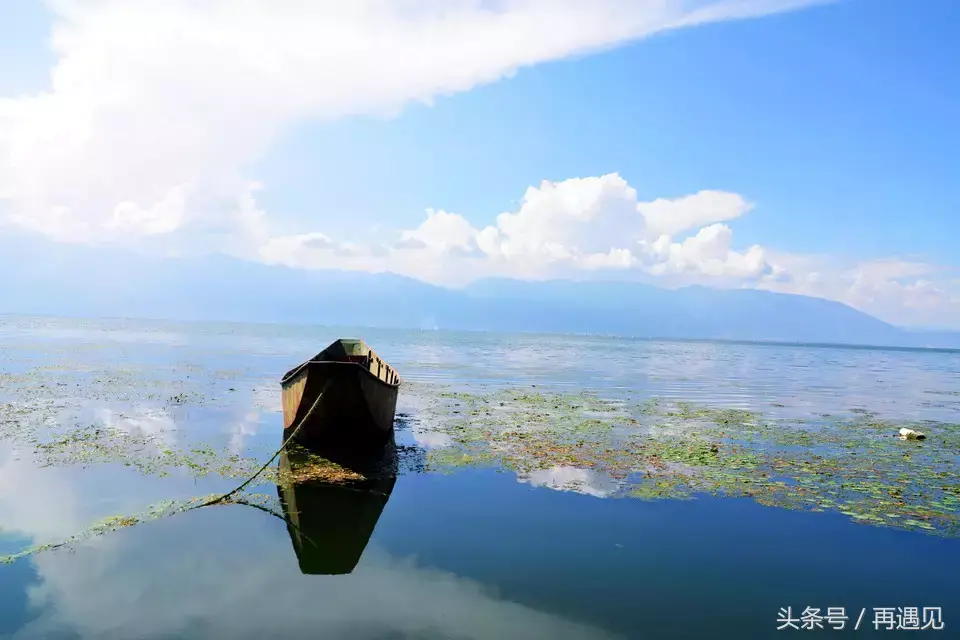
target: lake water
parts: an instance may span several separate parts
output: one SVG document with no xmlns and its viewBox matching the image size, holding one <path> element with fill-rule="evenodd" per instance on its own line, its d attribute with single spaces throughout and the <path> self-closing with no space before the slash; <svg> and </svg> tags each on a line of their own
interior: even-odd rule
<svg viewBox="0 0 960 640">
<path fill-rule="evenodd" d="M 866 410 L 891 421 L 940 423 L 944 434 L 960 419 L 960 353 L 693 342 L 662 342 L 590 337 L 482 334 L 289 326 L 21 318 L 0 318 L 0 410 L 7 412 L 0 449 L 0 554 L 64 540 L 108 516 L 140 513 L 151 504 L 227 490 L 239 481 L 178 466 L 165 474 L 131 462 L 130 455 L 154 455 L 141 449 L 116 457 L 37 454 L 46 434 L 92 425 L 128 434 L 164 451 L 200 447 L 265 461 L 280 443 L 280 376 L 340 336 L 363 338 L 403 375 L 397 435 L 406 465 L 384 496 L 313 492 L 296 495 L 304 521 L 343 525 L 315 560 L 349 565 L 351 553 L 363 551 L 355 568 L 342 575 L 303 574 L 290 529 L 276 514 L 241 504 L 205 508 L 113 531 L 0 565 L 0 636 L 20 638 L 727 638 L 771 638 L 810 634 L 810 630 L 781 629 L 784 607 L 797 619 L 805 608 L 845 607 L 846 629 L 838 632 L 825 621 L 817 633 L 884 637 L 898 631 L 874 630 L 875 608 L 938 607 L 944 628 L 921 633 L 960 638 L 960 539 L 954 534 L 863 524 L 837 511 L 808 511 L 768 506 L 746 496 L 641 500 L 621 497 L 602 473 L 564 465 L 524 473 L 483 464 L 434 470 L 429 455 L 448 444 L 449 434 L 432 427 L 423 399 L 439 392 L 531 388 L 547 394 L 591 392 L 605 398 L 651 398 L 757 412 L 796 422 Z M 957 461 L 955 449 L 940 461 Z"/>
</svg>

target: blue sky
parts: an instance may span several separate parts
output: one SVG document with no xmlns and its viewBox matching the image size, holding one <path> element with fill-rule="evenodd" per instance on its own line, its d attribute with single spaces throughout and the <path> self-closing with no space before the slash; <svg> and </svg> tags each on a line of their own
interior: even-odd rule
<svg viewBox="0 0 960 640">
<path fill-rule="evenodd" d="M 431 0 L 409 3 L 411 15 L 395 15 L 376 0 L 349 12 L 343 3 L 251 3 L 252 9 L 230 9 L 230 3 L 73 2 L 71 10 L 18 0 L 11 19 L 0 25 L 0 146 L 6 130 L 21 132 L 11 145 L 19 172 L 0 182 L 0 209 L 13 222 L 0 233 L 39 232 L 45 250 L 56 251 L 56 242 L 107 242 L 165 249 L 206 248 L 304 268 L 390 269 L 450 286 L 481 277 L 624 277 L 670 285 L 753 286 L 838 299 L 900 324 L 960 324 L 955 238 L 958 236 L 960 6 L 951 0 L 839 0 L 825 3 L 754 0 L 750 13 L 764 14 L 663 30 L 664 23 L 694 21 L 698 9 L 714 11 L 714 16 L 736 18 L 737 5 L 723 0 L 665 3 L 668 9 L 657 15 L 651 2 L 503 0 L 499 17 L 531 20 L 511 31 L 506 21 L 487 29 L 479 1 L 447 4 L 453 18 L 436 26 L 428 14 L 444 4 Z M 661 217 L 688 216 L 688 225 L 655 225 L 643 203 L 660 202 Z M 404 41 L 403 29 L 428 25 L 423 46 Z M 318 32 L 311 25 L 334 19 L 341 32 Z M 66 81 L 51 91 L 50 70 L 60 68 Z M 62 29 L 56 52 L 50 46 L 50 27 Z M 147 45 L 151 32 L 176 34 Z M 516 217 L 503 223 L 496 216 L 506 211 Z M 463 29 L 445 40 L 443 29 Z"/>
<path fill-rule="evenodd" d="M 418 224 L 425 206 L 441 207 L 484 223 L 515 201 L 528 184 L 618 171 L 643 197 L 680 196 L 706 187 L 740 192 L 757 203 L 757 210 L 736 225 L 739 242 L 767 244 L 786 251 L 838 253 L 858 258 L 917 253 L 942 263 L 953 259 L 960 225 L 954 188 L 960 172 L 952 157 L 960 147 L 960 128 L 954 124 L 960 107 L 960 45 L 952 41 L 960 24 L 960 7 L 948 0 L 927 1 L 923 12 L 904 0 L 854 0 L 758 20 L 726 23 L 665 34 L 599 55 L 522 70 L 515 78 L 436 101 L 435 107 L 411 107 L 402 117 L 388 121 L 361 118 L 294 132 L 263 163 L 259 173 L 271 188 L 262 199 L 269 207 L 297 212 L 316 187 L 310 176 L 321 176 L 325 196 L 372 225 L 390 217 L 401 225 Z M 337 150 L 328 156 L 316 154 L 322 148 Z"/>
</svg>

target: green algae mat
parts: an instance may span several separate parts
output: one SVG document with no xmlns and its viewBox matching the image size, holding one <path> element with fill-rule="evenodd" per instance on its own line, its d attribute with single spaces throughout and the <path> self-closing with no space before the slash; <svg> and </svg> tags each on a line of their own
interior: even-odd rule
<svg viewBox="0 0 960 640">
<path fill-rule="evenodd" d="M 566 394 L 510 389 L 487 393 L 443 392 L 422 410 L 432 432 L 444 436 L 449 445 L 429 451 L 430 469 L 447 470 L 464 466 L 494 466 L 522 475 L 559 468 L 587 469 L 617 487 L 611 497 L 690 499 L 702 494 L 751 498 L 762 504 L 784 508 L 839 512 L 861 523 L 918 530 L 957 537 L 960 505 L 960 425 L 932 422 L 908 423 L 885 420 L 864 410 L 853 410 L 845 417 L 818 416 L 814 419 L 782 419 L 753 412 L 647 399 L 639 402 L 605 399 L 590 393 Z M 925 440 L 901 440 L 898 431 L 905 426 L 925 433 Z"/>
<path fill-rule="evenodd" d="M 703 495 L 748 498 L 773 507 L 840 513 L 861 524 L 916 530 L 935 535 L 957 537 L 960 502 L 960 425 L 937 422 L 897 422 L 858 408 L 837 416 L 819 415 L 795 418 L 648 398 L 635 398 L 627 392 L 611 399 L 589 392 L 562 394 L 531 387 L 463 392 L 432 385 L 409 385 L 418 407 L 404 427 L 443 444 L 427 450 L 427 465 L 414 471 L 451 472 L 464 467 L 486 467 L 514 473 L 521 480 L 538 473 L 572 469 L 600 480 L 614 489 L 603 493 L 613 498 L 652 499 L 694 499 Z M 159 478 L 173 474 L 236 480 L 236 485 L 257 471 L 263 460 L 217 451 L 202 442 L 166 439 L 164 432 L 134 432 L 118 429 L 101 420 L 65 421 L 60 417 L 79 384 L 46 383 L 37 387 L 35 377 L 6 375 L 6 391 L 16 386 L 20 392 L 0 401 L 0 441 L 40 466 L 114 465 Z M 307 481 L 352 482 L 362 477 L 320 457 L 303 454 L 285 475 L 270 466 L 239 496 L 226 502 L 270 510 L 276 506 L 276 484 Z M 108 517 L 61 543 L 43 545 L 8 556 L 6 561 L 188 510 L 209 501 L 209 495 L 154 504 L 139 513 Z M 234 392 L 244 381 L 226 374 L 217 378 L 223 389 L 200 391 L 187 387 L 165 396 L 149 386 L 150 392 L 169 406 L 188 407 L 208 403 L 207 396 Z M 139 400 L 134 381 L 117 372 L 112 380 L 99 379 L 87 388 L 86 399 Z M 901 440 L 897 434 L 903 426 L 924 432 L 925 440 Z"/>
</svg>

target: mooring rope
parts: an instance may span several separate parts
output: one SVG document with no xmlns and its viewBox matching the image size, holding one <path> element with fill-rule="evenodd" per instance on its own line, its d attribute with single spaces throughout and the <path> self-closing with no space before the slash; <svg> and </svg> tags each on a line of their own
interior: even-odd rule
<svg viewBox="0 0 960 640">
<path fill-rule="evenodd" d="M 302 426 L 306 423 L 316 409 L 327 390 L 331 382 L 329 379 L 326 384 L 309 409 L 304 415 L 288 437 L 283 442 L 281 446 L 260 469 L 242 483 L 227 493 L 198 505 L 192 506 L 189 510 L 205 507 L 227 501 L 234 495 L 242 490 L 262 473 L 271 464 L 287 445 L 297 434 Z"/>
<path fill-rule="evenodd" d="M 299 527 L 291 520 L 260 505 L 240 499 L 231 499 L 234 495 L 242 490 L 262 473 L 276 458 L 296 435 L 314 412 L 328 388 L 331 381 L 328 380 L 327 384 L 290 434 L 283 442 L 281 446 L 259 470 L 234 489 L 229 492 L 200 504 L 190 506 L 186 508 L 181 507 L 160 517 L 165 517 L 201 508 L 215 505 L 230 500 L 231 504 L 236 504 L 253 507 L 285 521 L 297 530 L 298 535 L 316 545 L 309 537 L 303 534 Z M 0 557 L 0 562 L 7 563 L 29 554 L 57 549 L 80 541 L 80 536 L 71 536 L 71 538 L 57 543 L 42 545 L 36 548 L 26 549 L 20 552 L 6 556 Z M 146 521 L 135 517 L 133 524 L 140 524 Z"/>
</svg>

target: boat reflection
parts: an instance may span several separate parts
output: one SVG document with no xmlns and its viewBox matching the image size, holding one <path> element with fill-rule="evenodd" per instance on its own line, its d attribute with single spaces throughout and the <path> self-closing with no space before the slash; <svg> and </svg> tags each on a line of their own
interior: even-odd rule
<svg viewBox="0 0 960 640">
<path fill-rule="evenodd" d="M 335 462 L 346 469 L 362 474 L 365 479 L 335 482 L 315 480 L 280 482 L 278 493 L 284 516 L 301 572 L 305 574 L 328 575 L 349 574 L 357 566 L 396 482 L 397 474 L 397 454 L 395 441 L 391 433 L 387 446 L 375 455 L 357 456 L 334 451 L 313 452 Z M 292 478 L 291 469 L 295 469 L 300 461 L 298 454 L 283 450 L 280 455 L 280 477 Z"/>
</svg>

